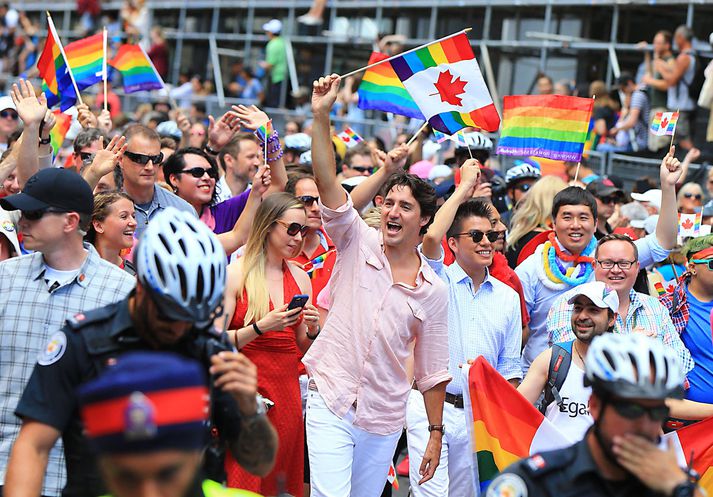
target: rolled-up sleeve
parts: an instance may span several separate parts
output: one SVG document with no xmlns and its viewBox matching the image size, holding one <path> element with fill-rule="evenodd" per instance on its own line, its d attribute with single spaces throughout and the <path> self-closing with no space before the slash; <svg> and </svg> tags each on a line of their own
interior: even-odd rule
<svg viewBox="0 0 713 497">
<path fill-rule="evenodd" d="M 445 255 L 442 247 L 440 247 L 440 254 L 438 259 L 431 259 L 426 256 L 423 252 L 422 248 L 422 244 L 418 245 L 418 250 L 431 269 L 445 282 L 448 283 L 449 279 L 446 270 L 445 272 L 444 255 Z"/>
<path fill-rule="evenodd" d="M 426 392 L 442 382 L 449 382 L 452 378 L 448 371 L 449 352 L 448 345 L 448 295 L 446 286 L 442 281 L 436 281 L 434 293 L 428 301 L 428 306 L 423 307 L 424 317 L 421 332 L 417 335 L 414 352 L 414 370 L 416 384 L 420 392 Z"/>
<path fill-rule="evenodd" d="M 639 239 L 634 242 L 638 251 L 638 259 L 641 267 L 648 267 L 667 258 L 670 252 L 661 246 L 654 232 L 643 238 Z"/>
</svg>

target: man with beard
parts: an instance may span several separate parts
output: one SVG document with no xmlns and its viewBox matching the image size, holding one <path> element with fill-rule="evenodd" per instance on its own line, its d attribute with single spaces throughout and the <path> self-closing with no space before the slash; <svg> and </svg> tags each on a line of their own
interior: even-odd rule
<svg viewBox="0 0 713 497">
<path fill-rule="evenodd" d="M 579 440 L 593 422 L 588 408 L 588 400 L 592 390 L 581 387 L 584 376 L 584 358 L 594 337 L 612 331 L 617 315 L 619 304 L 617 293 L 602 282 L 596 281 L 578 286 L 568 296 L 567 302 L 572 306 L 570 324 L 576 339 L 570 341 L 557 343 L 551 348 L 541 353 L 533 362 L 518 391 L 532 403 L 536 402 L 544 390 L 543 413 L 572 441 Z M 559 375 L 564 375 L 564 381 L 560 381 L 561 388 L 557 389 L 554 385 Z"/>
<path fill-rule="evenodd" d="M 674 352 L 656 340 L 639 335 L 620 335 L 608 333 L 593 339 L 584 362 L 585 384 L 593 387 L 588 407 L 594 423 L 582 440 L 566 448 L 540 453 L 514 463 L 493 480 L 487 491 L 486 497 L 568 496 L 667 496 L 676 497 L 704 495 L 690 475 L 679 467 L 673 445 L 664 450 L 657 446 L 663 422 L 669 414 L 666 398 L 681 398 L 683 394 L 684 373 Z"/>
</svg>

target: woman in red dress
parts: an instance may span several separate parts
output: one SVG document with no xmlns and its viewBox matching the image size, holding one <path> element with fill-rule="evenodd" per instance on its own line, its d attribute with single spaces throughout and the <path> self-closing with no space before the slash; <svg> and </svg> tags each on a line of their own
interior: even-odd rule
<svg viewBox="0 0 713 497">
<path fill-rule="evenodd" d="M 256 213 L 243 257 L 228 267 L 225 299 L 225 312 L 230 322 L 228 333 L 236 345 L 258 368 L 258 392 L 276 404 L 267 414 L 278 433 L 279 445 L 275 466 L 270 474 L 260 479 L 241 468 L 229 454 L 225 463 L 229 486 L 254 491 L 266 496 L 275 496 L 284 491 L 294 496 L 302 495 L 303 477 L 304 437 L 298 372 L 299 352 L 307 350 L 319 332 L 319 313 L 311 303 L 311 283 L 307 274 L 290 260 L 301 250 L 306 220 L 304 204 L 292 195 L 285 193 L 276 193 L 265 198 Z M 292 296 L 304 293 L 310 297 L 306 306 L 287 311 Z"/>
</svg>

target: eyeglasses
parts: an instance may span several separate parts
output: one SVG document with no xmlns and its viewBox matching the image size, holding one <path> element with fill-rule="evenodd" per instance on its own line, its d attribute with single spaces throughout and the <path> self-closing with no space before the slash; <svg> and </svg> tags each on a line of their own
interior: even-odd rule
<svg viewBox="0 0 713 497">
<path fill-rule="evenodd" d="M 47 209 L 42 209 L 30 211 L 21 211 L 22 218 L 29 221 L 36 221 L 41 219 L 45 214 L 52 213 L 66 213 L 67 211 L 51 208 L 45 208 Z"/>
<path fill-rule="evenodd" d="M 683 197 L 687 199 L 694 198 L 696 199 L 694 200 L 702 200 L 702 195 L 700 194 L 684 193 Z"/>
<path fill-rule="evenodd" d="M 363 174 L 365 172 L 367 172 L 372 173 L 372 172 L 374 168 L 371 166 L 361 167 L 363 166 L 350 166 L 350 168 L 354 170 Z"/>
<path fill-rule="evenodd" d="M 612 267 L 617 266 L 622 270 L 627 270 L 631 268 L 637 261 L 635 260 L 631 261 L 623 260 L 619 261 L 605 260 L 597 260 L 596 262 L 604 269 L 608 270 L 614 268 Z"/>
<path fill-rule="evenodd" d="M 145 166 L 150 160 L 154 165 L 159 164 L 163 161 L 163 152 L 156 155 L 149 155 L 141 154 L 127 151 L 123 154 L 132 161 Z"/>
<path fill-rule="evenodd" d="M 646 407 L 636 403 L 624 400 L 612 400 L 611 404 L 619 415 L 625 418 L 632 420 L 640 418 L 646 413 L 652 421 L 663 421 L 669 417 L 669 408 L 665 405 L 659 405 L 651 407 Z"/>
<path fill-rule="evenodd" d="M 618 198 L 615 196 L 607 196 L 599 198 L 600 202 L 607 205 L 616 203 L 616 202 Z"/>
<path fill-rule="evenodd" d="M 18 113 L 12 110 L 8 109 L 3 109 L 5 110 L 0 111 L 0 118 L 1 118 L 5 119 L 10 118 L 13 120 L 17 120 L 20 118 L 19 117 Z"/>
<path fill-rule="evenodd" d="M 309 228 L 306 226 L 295 222 L 291 223 L 287 223 L 280 220 L 276 220 L 276 222 L 282 225 L 287 228 L 287 234 L 290 236 L 296 236 L 299 232 L 303 236 L 306 234 Z"/>
<path fill-rule="evenodd" d="M 524 183 L 517 185 L 513 188 L 517 190 L 518 190 L 523 193 L 528 191 L 532 188 L 532 184 L 527 183 Z"/>
<path fill-rule="evenodd" d="M 319 197 L 307 195 L 303 195 L 305 196 L 298 196 L 297 198 L 302 201 L 305 205 L 305 206 L 310 207 L 316 202 L 318 202 L 319 198 Z"/>
<path fill-rule="evenodd" d="M 471 231 L 456 234 L 455 236 L 469 236 L 474 243 L 480 243 L 486 236 L 489 242 L 493 243 L 499 239 L 504 232 L 498 231 L 488 231 L 487 233 L 479 230 L 469 230 Z"/>
<path fill-rule="evenodd" d="M 195 178 L 202 178 L 207 173 L 210 178 L 217 179 L 218 177 L 218 172 L 212 168 L 206 169 L 198 166 L 191 168 L 182 170 L 181 173 L 189 174 Z"/>
<path fill-rule="evenodd" d="M 689 262 L 691 262 L 695 264 L 706 264 L 707 266 L 709 271 L 713 271 L 713 259 L 708 259 L 704 260 L 700 259 L 693 259 Z"/>
</svg>

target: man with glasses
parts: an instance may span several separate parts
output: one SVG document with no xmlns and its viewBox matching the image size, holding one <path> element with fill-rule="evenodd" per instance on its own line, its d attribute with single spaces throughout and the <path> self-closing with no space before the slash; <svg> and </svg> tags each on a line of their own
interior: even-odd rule
<svg viewBox="0 0 713 497">
<path fill-rule="evenodd" d="M 617 203 L 623 203 L 624 197 L 623 191 L 615 186 L 613 182 L 607 178 L 599 178 L 589 183 L 586 189 L 593 195 L 596 200 L 597 206 L 597 229 L 594 236 L 598 240 L 607 235 L 613 232 L 613 228 L 609 225 L 608 220 L 614 213 L 615 209 Z"/>
<path fill-rule="evenodd" d="M 225 280 L 226 255 L 214 233 L 193 215 L 169 207 L 154 218 L 136 248 L 137 285 L 134 291 L 116 303 L 81 313 L 68 320 L 63 328 L 55 334 L 39 357 L 15 413 L 23 422 L 8 465 L 4 497 L 38 496 L 44 474 L 46 454 L 61 435 L 67 462 L 67 483 L 62 493 L 63 497 L 94 497 L 105 494 L 93 453 L 87 444 L 78 410 L 76 391 L 80 385 L 96 377 L 100 372 L 122 360 L 124 354 L 131 351 L 148 350 L 172 352 L 199 361 L 209 377 L 212 423 L 204 428 L 203 442 L 207 447 L 205 458 L 205 469 L 209 477 L 221 479 L 224 449 L 230 450 L 235 458 L 246 470 L 263 477 L 271 470 L 276 452 L 277 436 L 266 416 L 263 400 L 256 396 L 257 372 L 256 366 L 231 346 L 226 334 L 214 329 L 211 323 L 221 315 Z"/>
<path fill-rule="evenodd" d="M 20 428 L 20 421 L 13 413 L 38 356 L 42 362 L 51 363 L 63 353 L 66 343 L 58 333 L 65 320 L 76 314 L 115 302 L 125 297 L 134 285 L 134 279 L 116 266 L 102 259 L 91 244 L 83 243 L 83 236 L 90 223 L 93 209 L 93 196 L 90 188 L 78 174 L 66 169 L 42 169 L 28 180 L 22 192 L 0 200 L 3 209 L 21 211 L 19 230 L 26 248 L 36 252 L 0 263 L 0 395 L 0 481 L 4 480 L 11 448 Z M 51 451 L 53 443 L 48 448 L 47 474 L 42 488 L 38 485 L 36 495 L 59 497 L 64 483 L 64 464 L 61 444 Z"/>
<path fill-rule="evenodd" d="M 480 177 L 479 163 L 472 158 L 461 166 L 461 181 L 452 196 L 441 206 L 423 240 L 420 250 L 430 266 L 449 287 L 448 318 L 449 372 L 453 379 L 447 386 L 442 422 L 449 428 L 443 436 L 440 464 L 432 480 L 419 486 L 419 470 L 429 437 L 428 420 L 423 397 L 417 390 L 412 390 L 408 401 L 406 420 L 409 452 L 411 489 L 414 496 L 473 496 L 477 494 L 473 481 L 472 453 L 470 448 L 463 394 L 467 384 L 462 372 L 462 365 L 481 355 L 509 381 L 516 387 L 522 377 L 520 358 L 522 332 L 519 300 L 515 291 L 489 274 L 488 268 L 492 262 L 499 233 L 493 229 L 492 207 L 483 200 L 471 198 Z M 440 241 L 447 236 L 448 249 L 455 255 L 455 262 L 449 266 L 444 265 L 444 252 Z"/>
<path fill-rule="evenodd" d="M 362 142 L 347 150 L 344 159 L 341 170 L 340 181 L 349 178 L 357 176 L 370 176 L 374 170 L 374 166 L 371 151 L 368 144 Z"/>
<path fill-rule="evenodd" d="M 11 96 L 0 97 L 0 152 L 6 151 L 9 137 L 18 130 L 19 124 L 19 116 Z"/>
<path fill-rule="evenodd" d="M 680 468 L 674 451 L 659 448 L 662 426 L 669 413 L 666 399 L 681 399 L 685 375 L 674 352 L 657 341 L 638 335 L 620 335 L 608 333 L 594 338 L 585 358 L 585 385 L 592 388 L 589 404 L 589 410 L 594 423 L 582 440 L 569 447 L 537 454 L 514 463 L 493 480 L 486 493 L 486 497 L 565 496 L 570 495 L 652 497 L 656 496 L 679 497 L 704 496 L 692 474 Z"/>
<path fill-rule="evenodd" d="M 595 252 L 594 278 L 598 281 L 602 282 L 617 292 L 619 302 L 618 313 L 613 332 L 617 334 L 642 334 L 656 338 L 663 344 L 672 348 L 679 357 L 679 361 L 685 373 L 690 371 L 694 365 L 691 354 L 682 341 L 681 335 L 675 328 L 666 309 L 656 298 L 635 291 L 634 286 L 640 266 L 637 245 L 627 235 L 611 234 L 600 239 Z M 568 293 L 553 303 L 547 319 L 547 329 L 551 343 L 567 342 L 576 338 L 570 323 L 572 305 L 568 301 Z"/>
</svg>

